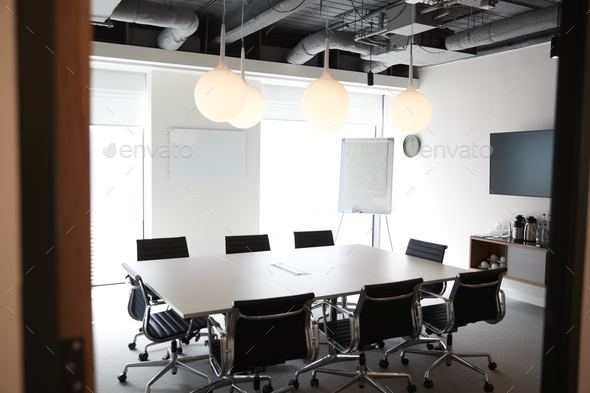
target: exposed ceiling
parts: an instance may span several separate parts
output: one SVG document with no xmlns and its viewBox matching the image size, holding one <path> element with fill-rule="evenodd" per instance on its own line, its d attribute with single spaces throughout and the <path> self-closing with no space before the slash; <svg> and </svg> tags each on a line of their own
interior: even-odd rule
<svg viewBox="0 0 590 393">
<path fill-rule="evenodd" d="M 414 30 L 416 44 L 415 65 L 419 67 L 464 59 L 492 51 L 547 41 L 557 32 L 558 0 L 316 0 L 243 0 L 177 0 L 92 0 L 92 21 L 95 25 L 95 40 L 204 53 L 218 53 L 219 34 L 224 8 L 226 13 L 227 53 L 238 57 L 242 32 L 241 24 L 243 16 L 247 57 L 270 61 L 315 65 L 320 65 L 323 48 L 327 23 L 333 49 L 339 49 L 331 63 L 332 67 L 362 71 L 371 70 L 399 75 L 407 72 L 408 55 L 407 50 L 412 23 L 412 3 L 416 3 Z"/>
</svg>

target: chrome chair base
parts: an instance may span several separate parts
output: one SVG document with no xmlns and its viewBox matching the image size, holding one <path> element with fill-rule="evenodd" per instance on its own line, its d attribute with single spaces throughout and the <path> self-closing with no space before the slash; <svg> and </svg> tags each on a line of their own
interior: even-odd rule
<svg viewBox="0 0 590 393">
<path fill-rule="evenodd" d="M 372 372 L 366 365 L 366 359 L 363 351 L 359 354 L 344 354 L 340 353 L 336 354 L 332 353 L 315 362 L 310 364 L 295 372 L 295 381 L 297 381 L 300 374 L 312 370 L 312 378 L 311 382 L 312 386 L 317 386 L 319 382 L 316 377 L 318 372 L 334 375 L 350 377 L 352 378 L 331 392 L 334 393 L 339 392 L 354 384 L 358 383 L 359 388 L 363 388 L 365 383 L 383 393 L 392 393 L 374 381 L 374 379 L 389 378 L 406 378 L 408 382 L 407 388 L 408 392 L 415 392 L 416 388 L 409 374 L 402 373 L 382 372 Z M 332 363 L 357 360 L 359 364 L 357 371 L 349 371 L 321 368 L 321 367 Z"/>
<path fill-rule="evenodd" d="M 429 384 L 426 381 L 430 381 L 430 372 L 435 368 L 444 363 L 450 366 L 454 360 L 458 363 L 483 375 L 484 379 L 486 385 L 490 383 L 488 375 L 484 370 L 463 359 L 466 357 L 486 357 L 488 361 L 488 367 L 493 371 L 496 367 L 496 363 L 492 360 L 492 356 L 488 353 L 478 352 L 471 352 L 457 353 L 453 351 L 452 340 L 452 334 L 447 334 L 447 344 L 440 342 L 444 350 L 429 350 L 403 349 L 400 355 L 403 361 L 406 353 L 412 353 L 438 357 L 438 359 L 426 369 L 424 376 L 425 379 L 425 386 Z"/>
<path fill-rule="evenodd" d="M 169 360 L 150 361 L 126 363 L 123 372 L 118 375 L 119 382 L 125 382 L 128 369 L 136 367 L 164 367 L 160 372 L 147 383 L 145 393 L 150 393 L 150 389 L 153 384 L 169 371 L 170 371 L 175 375 L 179 368 L 208 379 L 209 383 L 211 380 L 210 376 L 204 373 L 186 365 L 185 363 L 201 360 L 208 359 L 209 355 L 203 355 L 190 357 L 186 357 L 181 359 L 178 358 L 177 344 L 175 340 L 171 342 L 171 349 L 169 350 L 170 358 Z"/>
<path fill-rule="evenodd" d="M 237 386 L 238 383 L 253 382 L 255 386 L 259 386 L 260 381 L 268 381 L 268 384 L 261 390 L 267 393 L 269 389 L 274 393 L 280 393 L 296 389 L 292 385 L 275 390 L 273 390 L 266 387 L 272 387 L 272 378 L 267 375 L 252 374 L 254 375 L 237 375 L 225 376 L 216 381 L 192 391 L 191 393 L 208 393 L 212 391 L 226 386 L 230 386 L 230 392 L 236 391 L 240 393 L 248 393 L 248 391 Z M 253 391 L 259 393 L 260 389 Z M 258 382 L 254 381 L 258 378 Z"/>
<path fill-rule="evenodd" d="M 384 355 L 386 355 L 380 361 L 379 363 L 382 368 L 387 368 L 389 363 L 388 360 L 388 355 L 397 351 L 402 350 L 409 347 L 421 344 L 431 344 L 435 343 L 444 345 L 443 341 L 439 338 L 430 338 L 421 336 L 414 340 L 409 339 L 387 350 Z M 403 360 L 403 350 L 400 356 Z"/>
</svg>

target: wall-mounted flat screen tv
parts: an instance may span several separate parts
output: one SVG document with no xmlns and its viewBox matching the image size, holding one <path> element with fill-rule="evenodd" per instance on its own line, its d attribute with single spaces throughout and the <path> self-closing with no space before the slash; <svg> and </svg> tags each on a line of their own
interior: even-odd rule
<svg viewBox="0 0 590 393">
<path fill-rule="evenodd" d="M 539 197 L 551 197 L 554 130 L 540 130 L 536 131 L 497 133 L 490 134 L 490 143 L 491 147 L 489 187 L 491 194 Z"/>
</svg>

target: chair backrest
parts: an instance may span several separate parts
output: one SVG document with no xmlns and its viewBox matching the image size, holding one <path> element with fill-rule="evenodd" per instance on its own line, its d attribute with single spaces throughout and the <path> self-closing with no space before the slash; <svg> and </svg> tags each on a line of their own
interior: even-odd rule
<svg viewBox="0 0 590 393">
<path fill-rule="evenodd" d="M 129 275 L 128 278 L 131 286 L 129 294 L 128 309 L 128 313 L 133 319 L 138 321 L 142 321 L 146 310 L 147 304 L 144 298 L 142 290 L 139 282 Z"/>
<path fill-rule="evenodd" d="M 364 286 L 361 292 L 355 313 L 355 317 L 358 323 L 358 336 L 354 348 L 366 349 L 375 343 L 391 338 L 408 336 L 417 337 L 420 333 L 422 327 L 420 323 L 419 286 L 424 281 L 420 278 L 406 281 Z"/>
<path fill-rule="evenodd" d="M 144 239 L 137 239 L 137 260 L 139 261 L 175 258 L 189 257 L 187 242 L 185 237 Z"/>
<path fill-rule="evenodd" d="M 414 256 L 436 262 L 442 263 L 444 257 L 445 251 L 449 246 L 426 242 L 414 239 L 410 239 L 406 251 L 406 255 Z M 441 294 L 446 290 L 446 283 L 437 283 L 433 284 L 423 285 L 422 288 L 430 293 Z M 426 298 L 431 296 L 425 295 Z"/>
<path fill-rule="evenodd" d="M 294 232 L 295 248 L 306 248 L 311 247 L 330 246 L 334 245 L 333 235 L 331 230 L 322 230 L 318 231 L 306 231 Z"/>
<path fill-rule="evenodd" d="M 310 319 L 311 315 L 311 304 L 315 295 L 312 293 L 308 294 L 249 301 L 235 301 L 227 321 L 227 330 L 230 353 L 232 372 L 247 371 L 256 371 L 270 365 L 279 364 L 289 360 L 299 359 L 310 360 L 313 354 L 311 339 Z"/>
<path fill-rule="evenodd" d="M 501 306 L 499 295 L 502 279 L 507 269 L 505 268 L 493 269 L 495 270 L 461 273 L 457 275 L 451 294 L 449 298 L 453 306 L 454 314 L 454 321 L 453 328 L 455 328 L 479 321 L 487 321 L 491 323 L 498 323 L 504 316 L 505 308 Z"/>
<path fill-rule="evenodd" d="M 445 251 L 449 246 L 426 242 L 414 239 L 410 239 L 406 251 L 406 255 L 414 256 L 436 262 L 442 263 L 444 257 Z"/>
<path fill-rule="evenodd" d="M 178 237 L 174 238 L 139 239 L 137 239 L 137 257 L 138 261 L 142 261 L 158 259 L 163 259 L 189 257 L 187 243 L 185 237 Z M 140 283 L 132 277 L 128 276 L 131 286 L 128 304 L 128 313 L 134 320 L 142 321 L 146 310 L 147 304 L 141 290 Z M 148 294 L 154 296 L 152 292 L 148 290 Z"/>
<path fill-rule="evenodd" d="M 251 252 L 266 251 L 270 251 L 270 246 L 269 239 L 267 234 L 263 234 L 259 235 L 253 235 L 231 236 L 225 236 L 226 250 L 226 254 L 245 253 Z"/>
</svg>

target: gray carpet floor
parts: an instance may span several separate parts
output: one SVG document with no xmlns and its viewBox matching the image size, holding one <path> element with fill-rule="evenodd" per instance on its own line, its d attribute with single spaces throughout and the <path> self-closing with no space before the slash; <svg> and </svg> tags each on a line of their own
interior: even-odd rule
<svg viewBox="0 0 590 393">
<path fill-rule="evenodd" d="M 460 328 L 454 336 L 454 351 L 490 352 L 498 366 L 496 370 L 488 371 L 486 358 L 476 358 L 471 361 L 481 368 L 487 370 L 495 392 L 504 393 L 539 393 L 542 356 L 542 330 L 544 309 L 539 307 L 507 298 L 507 314 L 504 320 L 495 326 L 482 322 Z M 116 378 L 126 363 L 136 361 L 142 346 L 148 341 L 143 337 L 138 338 L 138 349 L 130 350 L 126 347 L 141 324 L 127 316 L 128 289 L 125 284 L 93 288 L 92 294 L 95 373 L 96 383 L 94 393 L 136 393 L 143 392 L 148 381 L 158 372 L 159 368 L 150 367 L 129 369 L 126 383 L 120 383 Z M 423 387 L 423 375 L 426 368 L 434 361 L 435 357 L 407 354 L 410 361 L 406 366 L 402 365 L 396 353 L 389 356 L 390 364 L 387 371 L 409 373 L 420 392 L 440 393 L 455 392 L 483 392 L 483 376 L 454 362 L 449 368 L 443 364 L 430 373 L 435 386 L 428 390 Z M 180 370 L 176 375 L 167 374 L 152 386 L 151 393 L 188 392 L 205 384 L 207 380 Z M 309 383 L 310 377 L 309 373 L 301 375 L 299 393 L 328 393 L 347 380 L 343 377 L 322 374 L 318 375 L 320 383 L 318 387 L 311 387 Z M 273 385 L 275 389 L 285 386 L 294 375 L 295 371 L 305 364 L 301 361 L 293 361 L 286 364 L 269 367 L 266 372 L 273 378 Z M 367 366 L 374 371 L 382 371 L 378 364 L 384 350 L 398 344 L 402 339 L 387 340 L 385 349 L 375 349 L 367 352 Z M 406 391 L 405 379 L 383 379 L 379 382 L 393 393 Z M 201 341 L 184 347 L 184 352 L 180 357 L 207 354 L 208 347 L 204 346 Z M 197 361 L 188 365 L 210 375 L 214 380 L 214 374 L 207 361 Z M 166 353 L 166 344 L 150 347 L 150 359 L 158 360 Z M 357 364 L 353 362 L 342 362 L 329 367 L 355 371 Z M 327 345 L 321 345 L 321 356 L 327 353 Z M 352 386 L 346 391 L 357 391 L 359 386 Z M 244 384 L 243 388 L 252 392 L 252 386 Z M 219 392 L 229 392 L 228 388 L 221 388 Z M 375 391 L 370 387 L 365 387 L 370 391 Z"/>
</svg>

